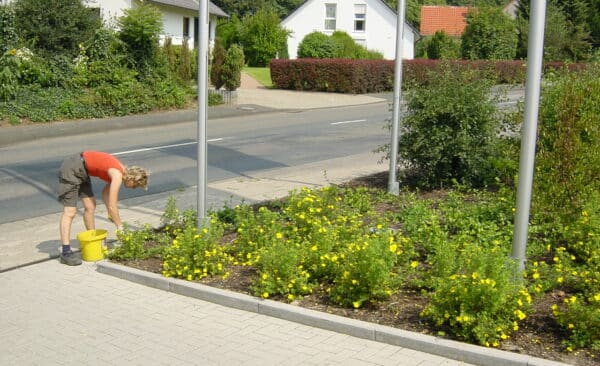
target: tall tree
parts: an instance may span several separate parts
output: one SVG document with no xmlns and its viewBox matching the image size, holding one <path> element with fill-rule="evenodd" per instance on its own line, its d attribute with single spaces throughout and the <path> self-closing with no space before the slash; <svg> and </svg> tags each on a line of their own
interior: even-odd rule
<svg viewBox="0 0 600 366">
<path fill-rule="evenodd" d="M 285 50 L 287 50 L 287 41 L 288 31 L 282 28 L 278 15 L 272 10 L 261 9 L 253 15 L 246 15 L 242 20 L 240 39 L 243 47 L 245 59 L 250 66 L 266 66 L 269 61 Z"/>
<path fill-rule="evenodd" d="M 462 57 L 466 59 L 476 59 L 499 60 L 513 59 L 516 53 L 517 44 L 516 23 L 505 14 L 504 14 L 500 8 L 482 8 L 468 12 L 467 19 L 467 26 L 461 38 L 461 49 Z"/>
<path fill-rule="evenodd" d="M 579 61 L 588 59 L 591 55 L 593 44 L 597 44 L 599 40 L 592 38 L 590 31 L 593 27 L 593 23 L 588 23 L 589 13 L 597 15 L 597 11 L 590 11 L 592 0 L 571 0 L 567 1 L 557 0 L 549 0 L 547 7 L 545 20 L 544 53 L 545 60 L 560 61 Z M 518 8 L 517 19 L 519 31 L 517 57 L 525 58 L 527 54 L 528 32 L 531 5 L 530 0 L 521 0 Z"/>
</svg>

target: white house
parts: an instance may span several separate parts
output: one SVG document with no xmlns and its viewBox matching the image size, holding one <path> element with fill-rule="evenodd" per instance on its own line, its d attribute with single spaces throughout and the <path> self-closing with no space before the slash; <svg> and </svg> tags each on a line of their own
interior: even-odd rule
<svg viewBox="0 0 600 366">
<path fill-rule="evenodd" d="M 289 58 L 297 58 L 298 45 L 307 34 L 317 31 L 330 35 L 336 30 L 345 31 L 358 43 L 370 50 L 380 51 L 386 59 L 395 59 L 396 53 L 397 13 L 382 0 L 307 0 L 286 18 L 281 23 L 282 27 L 292 32 L 288 39 L 288 46 Z M 420 36 L 419 31 L 406 22 L 403 29 L 402 59 L 414 59 L 414 45 Z"/>
<path fill-rule="evenodd" d="M 82 0 L 87 7 L 99 9 L 100 14 L 104 22 L 109 26 L 116 27 L 115 22 L 117 18 L 121 17 L 126 9 L 130 9 L 145 3 L 151 4 L 157 7 L 162 13 L 163 27 L 162 39 L 171 38 L 173 44 L 182 44 L 183 40 L 187 39 L 188 43 L 191 47 L 197 45 L 198 33 L 198 28 L 199 2 L 195 0 L 88 0 Z M 214 40 L 217 20 L 220 17 L 229 17 L 224 11 L 209 1 L 209 41 L 212 46 Z"/>
</svg>

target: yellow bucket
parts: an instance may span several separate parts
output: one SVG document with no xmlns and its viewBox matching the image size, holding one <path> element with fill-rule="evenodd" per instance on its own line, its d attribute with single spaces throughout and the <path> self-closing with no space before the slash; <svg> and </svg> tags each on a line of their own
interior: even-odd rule
<svg viewBox="0 0 600 366">
<path fill-rule="evenodd" d="M 82 232 L 77 235 L 77 239 L 79 240 L 81 249 L 82 259 L 85 261 L 98 261 L 104 259 L 103 250 L 103 242 L 107 235 L 107 230 L 99 229 L 95 229 Z"/>
</svg>

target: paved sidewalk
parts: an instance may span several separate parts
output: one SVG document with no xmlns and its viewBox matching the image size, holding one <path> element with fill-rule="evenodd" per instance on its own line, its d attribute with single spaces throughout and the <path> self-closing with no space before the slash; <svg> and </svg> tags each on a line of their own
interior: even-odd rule
<svg viewBox="0 0 600 366">
<path fill-rule="evenodd" d="M 58 213 L 0 225 L 0 365 L 7 365 L 373 365 L 558 365 L 562 364 L 528 356 L 468 345 L 311 311 L 296 307 L 171 279 L 102 261 L 74 267 L 63 266 L 55 259 L 58 254 Z M 256 202 L 285 196 L 289 190 L 305 186 L 318 187 L 385 170 L 386 166 L 377 163 L 378 156 L 368 153 L 295 167 L 263 171 L 251 176 L 209 183 L 207 193 L 208 206 L 219 208 L 226 204 Z M 267 112 L 271 108 L 320 108 L 324 93 L 286 93 L 253 87 L 241 90 L 238 101 L 249 102 L 240 106 L 209 113 L 232 113 Z M 182 205 L 196 206 L 196 187 L 189 189 L 136 198 L 120 202 L 122 215 L 130 222 L 157 226 L 168 198 L 173 197 Z M 362 96 L 329 96 L 330 106 L 383 102 L 381 98 Z M 190 118 L 192 112 L 163 113 L 157 120 Z M 108 225 L 104 206 L 98 205 L 97 226 Z M 28 129 L 31 138 L 44 137 L 52 128 Z M 72 229 L 73 234 L 83 230 L 81 215 L 77 216 Z M 95 127 L 93 121 L 81 121 L 87 130 Z M 264 92 L 259 100 L 251 100 L 259 91 Z M 122 124 L 124 119 L 113 119 L 111 123 Z M 114 232 L 109 232 L 109 238 L 114 238 Z M 143 123 L 154 119 L 148 116 Z"/>
</svg>

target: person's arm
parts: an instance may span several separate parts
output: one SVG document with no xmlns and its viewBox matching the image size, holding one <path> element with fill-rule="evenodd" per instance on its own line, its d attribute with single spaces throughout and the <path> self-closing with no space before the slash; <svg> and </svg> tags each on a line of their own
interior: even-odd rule
<svg viewBox="0 0 600 366">
<path fill-rule="evenodd" d="M 122 222 L 119 214 L 118 205 L 118 201 L 119 191 L 122 184 L 123 177 L 122 173 L 118 170 L 113 168 L 108 169 L 108 174 L 112 181 L 106 185 L 102 191 L 103 199 L 107 209 L 108 216 L 119 230 L 122 226 Z"/>
</svg>

